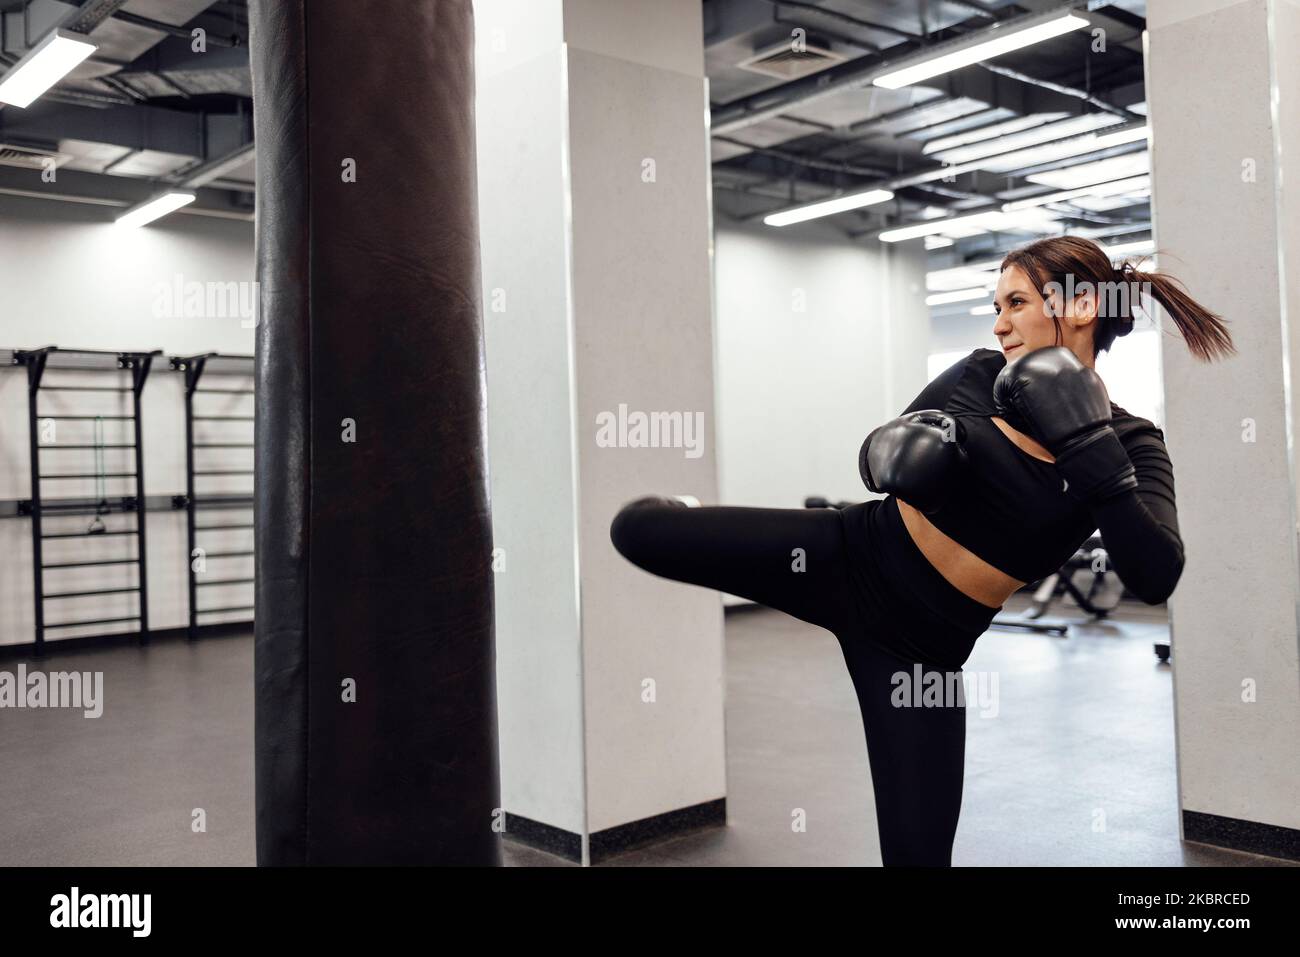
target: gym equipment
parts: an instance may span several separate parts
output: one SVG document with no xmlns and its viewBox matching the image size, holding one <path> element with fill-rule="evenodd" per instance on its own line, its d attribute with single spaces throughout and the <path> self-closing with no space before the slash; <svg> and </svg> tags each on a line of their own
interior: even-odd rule
<svg viewBox="0 0 1300 957">
<path fill-rule="evenodd" d="M 158 350 L 151 352 L 120 352 L 62 349 L 54 345 L 38 349 L 13 351 L 12 362 L 27 371 L 31 498 L 19 504 L 20 512 L 31 517 L 34 583 L 35 655 L 43 655 L 46 630 L 138 622 L 140 643 L 146 643 L 149 635 L 147 562 L 143 452 L 141 425 L 141 394 Z M 135 536 L 137 555 L 105 559 L 44 563 L 43 543 L 48 540 L 93 536 Z M 45 603 L 93 596 L 133 593 L 138 597 L 135 615 L 46 622 Z M 136 565 L 137 584 L 104 589 L 46 591 L 46 572 L 109 565 Z M 45 414 L 40 409 L 39 396 L 44 392 L 132 395 L 132 414 Z M 131 442 L 41 442 L 42 422 L 119 422 L 130 427 Z M 98 457 L 108 448 L 133 452 L 133 472 L 106 472 L 100 463 L 93 472 L 75 471 L 63 455 L 55 459 L 57 472 L 43 472 L 42 454 L 92 451 Z M 45 380 L 45 372 L 59 370 L 129 372 L 131 385 L 87 385 Z M 96 480 L 96 497 L 49 498 L 43 494 L 43 482 L 80 482 Z M 46 531 L 45 518 L 93 515 L 94 519 L 83 532 Z M 104 484 L 107 479 L 134 479 L 135 494 L 108 498 Z M 135 528 L 108 530 L 102 517 L 114 513 L 134 513 Z"/>
<path fill-rule="evenodd" d="M 832 504 L 828 499 L 820 496 L 811 496 L 804 499 L 804 508 L 832 508 L 841 509 L 847 507 L 853 503 L 846 501 L 840 501 Z"/>
<path fill-rule="evenodd" d="M 196 421 L 201 431 L 207 422 L 221 422 L 227 430 L 231 422 L 250 431 L 254 420 L 252 405 L 238 415 L 216 414 L 200 400 L 200 414 L 195 414 L 195 399 L 209 396 L 232 397 L 252 399 L 255 390 L 219 386 L 199 388 L 204 375 L 222 377 L 251 377 L 254 372 L 254 357 L 212 352 L 189 356 L 172 356 L 169 363 L 172 370 L 183 373 L 185 378 L 186 455 L 186 494 L 174 503 L 186 509 L 188 546 L 186 561 L 189 600 L 188 639 L 196 638 L 200 616 L 248 612 L 251 623 L 254 604 L 199 607 L 199 588 L 215 586 L 252 585 L 255 581 L 252 571 L 237 573 L 237 577 L 200 578 L 194 567 L 194 557 L 203 533 L 239 529 L 252 529 L 253 492 L 236 493 L 200 494 L 198 486 L 202 479 L 253 476 L 253 469 L 218 468 L 208 455 L 209 450 L 252 450 L 254 446 L 251 434 L 242 441 L 215 441 L 208 434 L 196 438 Z M 228 518 L 202 524 L 197 521 L 198 511 L 204 508 L 227 510 L 246 509 L 249 513 L 246 521 L 232 521 Z M 226 560 L 253 559 L 253 549 L 205 551 L 204 560 L 217 559 L 224 569 Z M 204 459 L 203 468 L 196 468 L 196 456 Z"/>
<path fill-rule="evenodd" d="M 992 626 L 1025 629 L 1042 633 L 1066 634 L 1070 625 L 1099 620 L 1107 616 L 1118 605 L 1101 606 L 1094 600 L 1106 583 L 1107 563 L 1101 536 L 1094 535 L 1082 544 L 1074 556 L 1060 569 L 1037 584 L 1029 609 L 1022 616 L 998 616 L 993 619 Z M 1055 602 L 1069 595 L 1090 617 L 1081 621 L 1045 621 L 1041 620 Z M 1089 570 L 1093 573 L 1086 595 L 1073 581 L 1076 572 Z"/>
<path fill-rule="evenodd" d="M 400 17 L 377 0 L 253 0 L 250 15 L 258 162 L 257 273 L 261 297 L 257 327 L 255 733 L 257 859 L 260 865 L 501 863 L 490 523 L 485 446 L 485 388 L 476 197 L 472 0 L 435 0 L 402 6 Z"/>
</svg>

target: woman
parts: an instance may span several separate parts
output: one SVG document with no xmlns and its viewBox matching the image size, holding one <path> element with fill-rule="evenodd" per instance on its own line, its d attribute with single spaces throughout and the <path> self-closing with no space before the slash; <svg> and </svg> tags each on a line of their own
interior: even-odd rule
<svg viewBox="0 0 1300 957">
<path fill-rule="evenodd" d="M 866 734 L 884 865 L 949 866 L 962 795 L 965 733 L 964 700 L 935 707 L 899 706 L 894 674 L 939 669 L 957 678 L 977 639 L 1013 592 L 1058 570 L 1096 529 L 1100 531 L 1114 569 L 1128 589 L 1150 605 L 1166 601 L 1180 577 L 1184 559 L 1175 508 L 1173 475 L 1161 429 L 1111 403 L 1094 368 L 1096 356 L 1132 329 L 1133 285 L 1159 302 L 1172 317 L 1192 352 L 1204 361 L 1235 351 L 1221 319 L 1191 299 L 1169 275 L 1113 266 L 1107 254 L 1091 240 L 1066 237 L 1036 241 L 1005 256 L 996 292 L 994 333 L 1003 350 L 977 349 L 936 378 L 899 417 L 868 435 L 858 461 L 867 488 L 887 496 L 840 510 L 694 507 L 669 498 L 643 498 L 624 506 L 611 525 L 611 539 L 622 556 L 655 575 L 739 595 L 832 631 L 838 639 L 858 697 Z"/>
</svg>

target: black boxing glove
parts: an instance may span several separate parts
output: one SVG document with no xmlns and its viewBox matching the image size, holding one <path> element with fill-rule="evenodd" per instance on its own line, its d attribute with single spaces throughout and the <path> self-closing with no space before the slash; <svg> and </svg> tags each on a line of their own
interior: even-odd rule
<svg viewBox="0 0 1300 957">
<path fill-rule="evenodd" d="M 998 413 L 1014 426 L 1037 440 L 1055 457 L 1057 470 L 1066 481 L 1068 493 L 1088 503 L 1101 502 L 1138 486 L 1135 470 L 1111 423 L 1110 401 L 1101 378 L 1068 348 L 1055 346 L 1034 350 L 1007 364 L 994 381 L 993 396 Z"/>
<path fill-rule="evenodd" d="M 963 444 L 966 437 L 964 426 L 956 418 L 937 410 L 920 410 L 899 417 L 879 427 L 867 436 L 859 455 L 860 474 L 867 488 L 876 493 L 893 494 L 924 513 L 933 515 L 949 498 L 967 465 L 967 453 Z"/>
</svg>

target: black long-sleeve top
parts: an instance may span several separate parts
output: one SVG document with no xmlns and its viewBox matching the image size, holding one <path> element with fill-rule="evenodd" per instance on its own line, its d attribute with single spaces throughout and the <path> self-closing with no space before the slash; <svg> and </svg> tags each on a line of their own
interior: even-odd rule
<svg viewBox="0 0 1300 957">
<path fill-rule="evenodd" d="M 997 412 L 993 402 L 993 382 L 1007 360 L 1001 352 L 979 348 L 938 375 L 904 411 L 940 409 L 963 423 L 969 467 L 946 505 L 928 517 L 935 526 L 977 556 L 1016 579 L 1029 583 L 1046 577 L 1064 565 L 1095 530 L 1099 530 L 1111 564 L 1128 590 L 1149 605 L 1166 601 L 1179 580 L 1185 559 L 1177 521 L 1173 471 L 1161 429 L 1111 402 L 1112 424 L 1134 467 L 1139 486 L 1090 506 L 1069 495 L 1055 466 L 1022 450 L 990 420 Z"/>
</svg>

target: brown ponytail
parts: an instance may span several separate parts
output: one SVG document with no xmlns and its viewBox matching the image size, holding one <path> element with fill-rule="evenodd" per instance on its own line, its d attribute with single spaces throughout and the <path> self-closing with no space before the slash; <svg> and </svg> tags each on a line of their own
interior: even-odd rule
<svg viewBox="0 0 1300 957">
<path fill-rule="evenodd" d="M 1236 352 L 1222 317 L 1210 311 L 1192 298 L 1178 279 L 1166 273 L 1141 271 L 1125 259 L 1118 271 L 1124 278 L 1138 283 L 1144 288 L 1149 288 L 1151 295 L 1173 319 L 1191 352 L 1202 361 L 1211 361 L 1217 358 L 1226 358 Z"/>
<path fill-rule="evenodd" d="M 1068 291 L 1086 283 L 1099 292 L 1117 285 L 1127 288 L 1136 285 L 1137 289 L 1150 295 L 1169 313 L 1193 355 L 1204 361 L 1226 357 L 1236 352 L 1223 319 L 1194 300 L 1176 278 L 1166 273 L 1141 271 L 1128 259 L 1113 268 L 1109 257 L 1097 243 L 1085 238 L 1065 236 L 1039 240 L 1009 252 L 1001 264 L 1001 271 L 1013 265 L 1023 269 L 1046 300 L 1052 283 Z M 1127 335 L 1133 328 L 1132 306 L 1139 303 L 1140 297 L 1124 294 L 1116 302 L 1113 296 L 1098 296 L 1098 312 L 1093 344 L 1094 356 L 1109 349 L 1117 337 Z M 1054 317 L 1060 342 L 1060 317 Z"/>
</svg>

